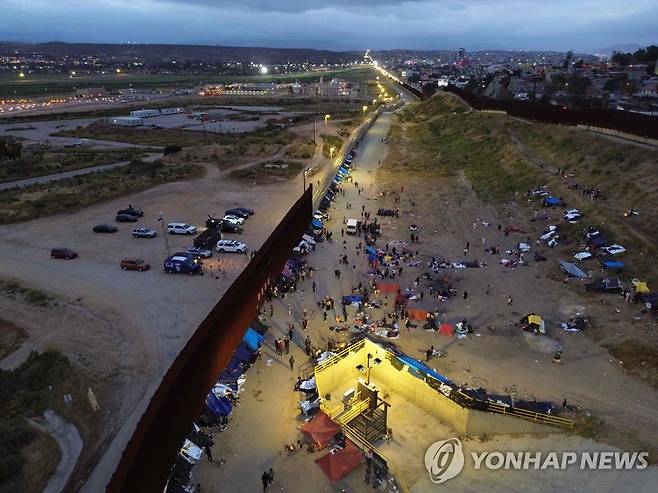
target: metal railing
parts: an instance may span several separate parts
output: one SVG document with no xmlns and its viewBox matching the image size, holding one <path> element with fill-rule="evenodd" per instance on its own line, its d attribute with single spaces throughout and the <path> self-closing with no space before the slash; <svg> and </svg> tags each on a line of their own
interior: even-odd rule
<svg viewBox="0 0 658 493">
<path fill-rule="evenodd" d="M 321 363 L 315 366 L 315 374 L 319 373 L 332 366 L 344 357 L 351 352 L 356 352 L 360 350 L 365 344 L 365 340 L 363 339 L 356 343 L 340 351 L 333 356 Z"/>
<path fill-rule="evenodd" d="M 487 403 L 487 411 L 509 416 L 515 417 L 539 423 L 571 429 L 574 427 L 574 421 L 569 419 L 551 415 L 549 414 L 527 410 L 520 408 L 510 407 L 494 403 Z"/>
</svg>

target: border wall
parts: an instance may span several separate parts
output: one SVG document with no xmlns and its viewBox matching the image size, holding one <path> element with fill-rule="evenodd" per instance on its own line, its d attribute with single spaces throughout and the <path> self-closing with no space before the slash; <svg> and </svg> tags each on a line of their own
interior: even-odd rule
<svg viewBox="0 0 658 493">
<path fill-rule="evenodd" d="M 123 453 L 106 491 L 110 493 L 161 493 L 180 448 L 194 421 L 202 412 L 207 394 L 230 359 L 249 325 L 256 317 L 267 286 L 279 275 L 311 219 L 313 189 L 312 184 L 290 209 L 239 276 L 232 284 L 191 337 L 168 370 L 150 401 Z"/>
<path fill-rule="evenodd" d="M 448 85 L 441 90 L 457 95 L 475 109 L 484 110 L 502 111 L 511 116 L 548 123 L 575 126 L 580 125 L 610 129 L 650 139 L 658 139 L 658 117 L 625 111 L 602 109 L 569 109 L 559 106 L 530 102 L 507 100 L 495 100 L 476 96 L 452 85 Z"/>
</svg>

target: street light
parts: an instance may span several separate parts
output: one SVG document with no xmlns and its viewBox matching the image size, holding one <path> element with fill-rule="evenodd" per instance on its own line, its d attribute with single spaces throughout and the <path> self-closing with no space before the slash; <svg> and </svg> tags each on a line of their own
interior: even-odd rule
<svg viewBox="0 0 658 493">
<path fill-rule="evenodd" d="M 365 104 L 362 108 L 362 109 L 364 116 L 366 112 L 367 112 L 368 108 L 367 104 L 366 106 Z M 375 101 L 376 100 L 373 100 L 373 105 Z"/>
<path fill-rule="evenodd" d="M 330 159 L 333 158 L 334 150 L 335 152 L 335 147 L 332 147 L 329 149 L 330 153 Z"/>
<path fill-rule="evenodd" d="M 330 115 L 329 114 L 325 114 L 324 119 L 325 131 L 327 131 L 327 123 L 330 117 Z"/>
</svg>

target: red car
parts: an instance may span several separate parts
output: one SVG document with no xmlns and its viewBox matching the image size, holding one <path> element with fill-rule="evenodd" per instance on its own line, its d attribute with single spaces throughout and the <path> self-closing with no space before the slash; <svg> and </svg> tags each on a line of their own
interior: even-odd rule
<svg viewBox="0 0 658 493">
<path fill-rule="evenodd" d="M 51 258 L 66 259 L 73 259 L 79 256 L 78 255 L 77 252 L 67 248 L 52 248 L 50 254 Z"/>
</svg>

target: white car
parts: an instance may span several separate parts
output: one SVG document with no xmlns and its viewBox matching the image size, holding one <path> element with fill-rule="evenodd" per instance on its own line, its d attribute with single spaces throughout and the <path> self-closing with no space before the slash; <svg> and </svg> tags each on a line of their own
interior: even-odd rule
<svg viewBox="0 0 658 493">
<path fill-rule="evenodd" d="M 623 246 L 616 244 L 608 246 L 602 248 L 602 250 L 611 255 L 616 255 L 624 253 L 626 250 Z"/>
<path fill-rule="evenodd" d="M 208 258 L 212 257 L 213 252 L 209 249 L 207 249 L 200 247 L 190 247 L 185 250 L 185 254 L 186 253 L 197 256 L 203 258 Z"/>
<path fill-rule="evenodd" d="M 239 225 L 243 225 L 245 221 L 244 218 L 232 215 L 225 215 L 223 218 L 224 221 Z"/>
<path fill-rule="evenodd" d="M 180 234 L 191 235 L 196 234 L 197 230 L 195 226 L 184 223 L 169 223 L 167 226 L 167 232 L 171 234 Z"/>
<path fill-rule="evenodd" d="M 217 246 L 216 248 L 218 252 L 223 253 L 227 252 L 240 253 L 245 253 L 247 249 L 247 244 L 234 240 L 221 240 L 217 242 Z"/>
</svg>

